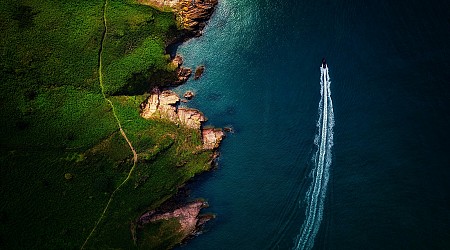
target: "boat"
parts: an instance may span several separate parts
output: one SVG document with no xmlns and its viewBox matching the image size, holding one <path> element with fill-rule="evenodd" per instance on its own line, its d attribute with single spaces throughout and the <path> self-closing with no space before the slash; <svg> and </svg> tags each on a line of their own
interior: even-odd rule
<svg viewBox="0 0 450 250">
<path fill-rule="evenodd" d="M 324 57 L 322 60 L 322 68 L 325 68 L 323 69 L 327 68 L 327 65 L 326 60 Z"/>
</svg>

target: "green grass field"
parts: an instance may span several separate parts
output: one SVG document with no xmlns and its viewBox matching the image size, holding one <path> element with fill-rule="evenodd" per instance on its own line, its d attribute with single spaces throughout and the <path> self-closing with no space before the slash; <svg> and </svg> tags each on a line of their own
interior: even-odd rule
<svg viewBox="0 0 450 250">
<path fill-rule="evenodd" d="M 163 120 L 145 120 L 139 116 L 139 105 L 145 98 L 144 92 L 157 85 L 164 85 L 175 79 L 174 69 L 169 66 L 169 57 L 164 54 L 165 43 L 177 33 L 174 13 L 160 11 L 128 1 L 109 0 L 104 10 L 104 1 L 82 0 L 62 1 L 40 0 L 27 0 L 21 1 L 5 0 L 0 3 L 0 54 L 0 109 L 0 181 L 1 189 L 0 218 L 0 249 L 80 249 L 97 222 L 99 222 L 85 246 L 89 249 L 120 248 L 144 248 L 165 249 L 180 241 L 182 237 L 174 232 L 179 226 L 174 220 L 152 225 L 139 233 L 137 242 L 132 241 L 130 225 L 144 211 L 155 208 L 175 193 L 177 188 L 193 176 L 209 168 L 210 152 L 191 153 L 201 144 L 199 132 L 181 127 Z M 127 181 L 118 189 L 130 173 L 133 165 L 133 153 L 121 133 L 114 115 L 118 118 L 124 131 L 138 154 L 138 160 Z M 104 96 L 101 91 L 99 79 L 99 52 L 103 42 L 102 52 Z M 101 221 L 98 221 L 110 198 L 111 202 Z M 106 17 L 107 31 L 103 40 L 104 22 L 103 10 Z M 105 97 L 114 105 L 113 109 Z"/>
</svg>

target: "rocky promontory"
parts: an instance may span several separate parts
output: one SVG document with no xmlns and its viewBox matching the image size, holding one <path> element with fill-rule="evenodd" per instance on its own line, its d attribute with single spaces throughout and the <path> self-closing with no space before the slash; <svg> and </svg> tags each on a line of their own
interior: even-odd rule
<svg viewBox="0 0 450 250">
<path fill-rule="evenodd" d="M 180 27 L 184 29 L 193 36 L 200 36 L 204 27 L 206 26 L 206 23 L 210 18 L 214 11 L 215 7 L 218 3 L 218 0 L 138 0 L 139 3 L 153 6 L 161 8 L 170 8 L 177 14 L 177 18 Z"/>
<path fill-rule="evenodd" d="M 198 130 L 201 132 L 203 145 L 203 149 L 212 150 L 218 148 L 224 136 L 224 134 L 221 128 L 202 128 L 202 123 L 207 120 L 203 113 L 196 109 L 182 107 L 178 107 L 181 98 L 174 92 L 170 90 L 161 91 L 157 88 L 154 88 L 148 98 L 140 105 L 142 117 L 148 119 L 167 119 L 177 124 L 190 128 Z"/>
<path fill-rule="evenodd" d="M 180 225 L 179 232 L 185 237 L 191 236 L 195 234 L 201 227 L 204 223 L 214 216 L 200 215 L 201 209 L 208 207 L 207 201 L 199 200 L 193 201 L 169 210 L 170 211 L 150 211 L 142 215 L 139 219 L 137 224 L 141 227 L 148 223 L 155 222 L 163 220 L 176 219 L 179 221 Z"/>
<path fill-rule="evenodd" d="M 158 88 L 154 88 L 151 93 L 149 97 L 141 105 L 141 116 L 146 119 L 159 118 L 167 119 L 177 124 L 180 124 L 189 128 L 197 129 L 201 129 L 201 123 L 207 120 L 205 117 L 200 111 L 196 109 L 186 108 L 178 108 L 178 106 L 180 99 L 177 94 L 170 90 L 166 90 L 161 92 Z"/>
<path fill-rule="evenodd" d="M 221 142 L 225 135 L 222 129 L 218 128 L 203 128 L 202 131 L 203 148 L 206 149 L 215 149 L 219 147 Z"/>
</svg>

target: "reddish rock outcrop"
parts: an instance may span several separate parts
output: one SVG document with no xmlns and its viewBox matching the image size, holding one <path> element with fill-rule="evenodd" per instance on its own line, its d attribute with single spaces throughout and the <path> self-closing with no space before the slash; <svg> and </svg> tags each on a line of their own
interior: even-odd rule
<svg viewBox="0 0 450 250">
<path fill-rule="evenodd" d="M 158 88 L 154 88 L 152 91 L 150 96 L 141 105 L 141 116 L 146 119 L 155 118 L 165 118 L 175 122 L 177 121 L 177 117 L 176 106 L 180 99 L 173 91 L 168 90 L 161 92 Z"/>
<path fill-rule="evenodd" d="M 208 207 L 208 205 L 205 201 L 197 200 L 186 204 L 171 211 L 166 212 L 162 212 L 150 211 L 142 215 L 139 220 L 139 225 L 143 225 L 145 224 L 162 220 L 167 220 L 175 218 L 179 221 L 180 225 L 180 232 L 187 236 L 194 235 L 198 228 L 204 223 L 208 220 L 206 216 L 198 216 L 202 208 Z"/>
<path fill-rule="evenodd" d="M 186 98 L 187 100 L 191 100 L 195 95 L 193 91 L 186 91 L 184 95 L 183 94 L 184 98 Z"/>
<path fill-rule="evenodd" d="M 186 108 L 177 108 L 177 104 L 179 103 L 180 99 L 178 95 L 172 91 L 168 90 L 161 92 L 156 87 L 152 92 L 150 96 L 140 105 L 141 109 L 141 116 L 146 119 L 159 118 L 163 118 L 168 119 L 178 124 L 181 124 L 187 127 L 200 130 L 202 122 L 206 121 L 206 119 L 202 112 L 196 109 Z"/>
<path fill-rule="evenodd" d="M 218 0 L 137 0 L 141 4 L 150 5 L 162 8 L 167 7 L 172 9 L 176 13 L 178 21 L 180 26 L 193 36 L 200 36 L 204 27 L 209 19 L 213 13 Z"/>
<path fill-rule="evenodd" d="M 176 55 L 172 60 L 172 62 L 171 62 L 173 66 L 178 68 L 179 67 L 184 63 L 182 62 L 184 62 L 182 57 L 180 55 Z"/>
<path fill-rule="evenodd" d="M 159 118 L 163 118 L 168 119 L 178 124 L 180 124 L 190 128 L 196 129 L 201 131 L 203 144 L 203 149 L 212 150 L 218 148 L 224 136 L 222 129 L 214 128 L 205 128 L 201 129 L 202 123 L 207 120 L 203 113 L 196 109 L 181 107 L 177 109 L 177 105 L 181 99 L 173 91 L 167 90 L 160 92 L 159 89 L 155 88 L 147 99 L 141 105 L 141 116 L 146 119 Z"/>
<path fill-rule="evenodd" d="M 196 1 L 188 0 L 180 0 L 180 4 L 178 6 L 177 12 L 180 18 L 181 23 L 182 27 L 191 32 L 196 36 L 200 36 L 204 27 L 211 16 L 214 10 L 214 9 L 218 2 L 218 0 L 194 0 Z"/>
<path fill-rule="evenodd" d="M 186 108 L 179 108 L 177 112 L 178 114 L 178 118 L 181 124 L 183 124 L 188 127 L 191 128 L 198 129 L 198 131 L 201 127 L 202 122 L 206 121 L 206 119 L 202 112 L 196 109 Z"/>
<path fill-rule="evenodd" d="M 214 149 L 218 148 L 224 136 L 224 132 L 219 128 L 205 128 L 202 130 L 202 134 L 203 148 L 206 149 Z"/>
<path fill-rule="evenodd" d="M 181 67 L 176 70 L 178 80 L 174 82 L 174 85 L 180 85 L 184 83 L 188 80 L 192 73 L 192 70 L 189 68 Z"/>
<path fill-rule="evenodd" d="M 172 84 L 175 85 L 175 86 L 183 84 L 188 80 L 192 73 L 192 71 L 190 68 L 182 67 L 183 62 L 183 58 L 179 55 L 176 55 L 174 59 L 173 58 L 171 64 L 175 67 L 176 67 L 177 80 Z"/>
</svg>

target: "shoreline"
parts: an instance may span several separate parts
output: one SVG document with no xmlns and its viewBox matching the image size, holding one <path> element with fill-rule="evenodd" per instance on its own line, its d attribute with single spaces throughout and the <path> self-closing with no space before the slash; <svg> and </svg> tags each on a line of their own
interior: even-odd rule
<svg viewBox="0 0 450 250">
<path fill-rule="evenodd" d="M 205 0 L 193 2 L 189 0 L 174 0 L 170 1 L 154 0 L 139 0 L 139 4 L 149 5 L 164 10 L 170 9 L 176 16 L 177 21 L 182 28 L 176 37 L 166 45 L 166 53 L 171 55 L 172 65 L 176 67 L 177 80 L 172 84 L 167 87 L 161 88 L 156 87 L 151 91 L 149 96 L 140 106 L 140 116 L 146 119 L 166 119 L 178 125 L 194 129 L 200 132 L 203 147 L 197 149 L 200 151 L 211 150 L 210 169 L 204 171 L 209 171 L 217 165 L 216 161 L 219 154 L 218 149 L 225 134 L 222 128 L 209 127 L 204 127 L 203 124 L 207 119 L 201 111 L 196 109 L 184 107 L 178 107 L 181 102 L 186 103 L 190 98 L 182 99 L 174 92 L 171 89 L 185 83 L 192 75 L 192 69 L 183 67 L 183 58 L 177 54 L 178 46 L 191 39 L 202 35 L 203 29 L 207 24 L 213 14 L 219 0 Z M 189 199 L 186 190 L 181 190 L 184 186 L 184 184 L 178 188 L 178 192 L 157 208 L 153 210 L 148 210 L 136 219 L 132 232 L 135 241 L 136 230 L 143 228 L 146 224 L 153 223 L 164 220 L 176 219 L 181 226 L 179 231 L 183 236 L 179 244 L 185 243 L 189 239 L 198 235 L 201 231 L 205 223 L 215 217 L 215 215 L 209 214 L 200 214 L 201 210 L 209 206 L 207 202 L 201 198 Z M 197 67 L 203 67 L 200 75 L 197 68 L 195 76 L 195 81 L 199 78 L 204 69 L 203 64 Z M 180 192 L 185 194 L 180 196 Z"/>
</svg>

